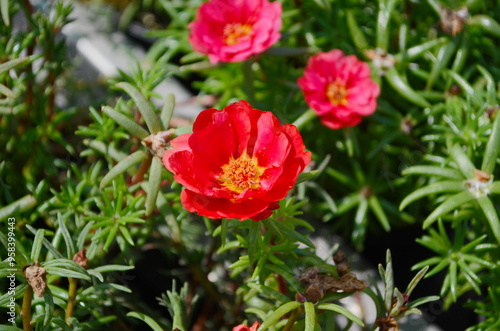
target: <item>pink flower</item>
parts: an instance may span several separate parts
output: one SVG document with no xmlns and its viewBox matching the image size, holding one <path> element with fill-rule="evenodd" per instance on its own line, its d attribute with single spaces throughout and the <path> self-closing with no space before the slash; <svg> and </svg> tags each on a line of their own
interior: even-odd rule
<svg viewBox="0 0 500 331">
<path fill-rule="evenodd" d="M 266 0 L 210 0 L 200 6 L 195 21 L 189 24 L 190 31 L 189 40 L 194 50 L 207 55 L 212 63 L 216 63 L 220 61 L 229 62 L 234 62 L 246 60 L 252 55 L 261 53 L 270 47 L 280 38 L 282 8 L 279 2 L 270 2 Z"/>
<path fill-rule="evenodd" d="M 232 331 L 255 331 L 260 327 L 260 323 L 256 321 L 252 326 L 253 327 L 247 327 L 249 326 L 245 325 L 242 324 L 234 327 Z"/>
<path fill-rule="evenodd" d="M 298 79 L 298 83 L 302 90 L 309 106 L 319 115 L 322 122 L 325 126 L 334 129 L 354 126 L 360 123 L 363 117 L 373 114 L 377 105 L 376 99 L 380 92 L 379 86 L 372 80 L 369 66 L 353 55 L 345 56 L 341 50 L 335 49 L 326 53 L 320 53 L 311 57 L 308 62 L 303 76 Z"/>
</svg>

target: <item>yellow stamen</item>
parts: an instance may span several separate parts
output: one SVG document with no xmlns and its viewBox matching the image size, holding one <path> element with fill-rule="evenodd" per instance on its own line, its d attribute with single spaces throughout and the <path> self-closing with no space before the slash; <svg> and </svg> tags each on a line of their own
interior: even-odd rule
<svg viewBox="0 0 500 331">
<path fill-rule="evenodd" d="M 338 79 L 331 83 L 327 86 L 326 95 L 332 105 L 336 106 L 341 105 L 345 106 L 348 103 L 347 98 L 347 94 L 348 94 L 345 86 L 345 82 L 342 81 Z"/>
<path fill-rule="evenodd" d="M 256 189 L 260 187 L 260 178 L 266 169 L 258 165 L 258 161 L 256 157 L 251 158 L 245 151 L 241 156 L 235 159 L 231 157 L 228 163 L 222 166 L 222 173 L 218 179 L 224 187 L 236 193 L 240 193 L 247 189 Z"/>
<path fill-rule="evenodd" d="M 240 40 L 250 34 L 252 30 L 252 26 L 247 24 L 235 23 L 230 23 L 225 26 L 223 30 L 223 34 L 224 40 L 227 45 L 234 45 L 240 42 Z"/>
</svg>

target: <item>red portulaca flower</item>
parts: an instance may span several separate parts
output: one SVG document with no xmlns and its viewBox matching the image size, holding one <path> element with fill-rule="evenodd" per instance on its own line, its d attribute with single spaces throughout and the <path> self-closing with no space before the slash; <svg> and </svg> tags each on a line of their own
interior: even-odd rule
<svg viewBox="0 0 500 331">
<path fill-rule="evenodd" d="M 246 325 L 240 324 L 242 325 L 235 326 L 232 331 L 258 331 L 256 330 L 260 327 L 260 323 L 256 321 L 252 326 L 253 327 L 249 327 Z"/>
<path fill-rule="evenodd" d="M 374 113 L 377 105 L 376 99 L 380 92 L 379 86 L 372 80 L 369 66 L 353 55 L 345 56 L 341 50 L 336 49 L 326 53 L 320 53 L 311 57 L 308 62 L 303 76 L 298 79 L 298 83 L 302 90 L 309 106 L 319 115 L 322 122 L 325 126 L 334 129 L 354 126 L 360 123 L 363 117 Z"/>
<path fill-rule="evenodd" d="M 266 0 L 210 0 L 200 6 L 195 19 L 189 26 L 190 30 L 189 40 L 194 50 L 207 55 L 212 63 L 222 62 L 234 62 L 246 60 L 252 55 L 262 53 L 280 39 L 280 30 L 282 25 L 281 16 L 282 10 L 280 2 L 270 2 Z"/>
<path fill-rule="evenodd" d="M 174 174 L 174 179 L 185 187 L 181 194 L 181 202 L 187 210 L 211 218 L 236 218 L 242 220 L 250 218 L 257 221 L 267 218 L 279 207 L 277 201 L 282 200 L 293 186 L 299 174 L 310 161 L 310 152 L 306 151 L 300 134 L 295 126 L 288 124 L 282 125 L 272 113 L 254 109 L 245 101 L 240 101 L 227 106 L 224 110 L 208 109 L 201 112 L 193 124 L 193 133 L 181 135 L 171 141 L 172 149 L 167 150 L 163 157 L 164 166 Z"/>
</svg>

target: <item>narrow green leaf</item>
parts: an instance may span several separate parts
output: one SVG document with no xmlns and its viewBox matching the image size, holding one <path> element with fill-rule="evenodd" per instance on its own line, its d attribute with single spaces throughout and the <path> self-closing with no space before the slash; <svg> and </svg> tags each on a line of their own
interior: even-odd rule
<svg viewBox="0 0 500 331">
<path fill-rule="evenodd" d="M 457 265 L 456 261 L 451 261 L 450 264 L 449 268 L 450 284 L 450 292 L 453 299 L 456 303 L 457 297 L 457 288 L 458 284 L 457 277 L 458 277 L 457 272 Z"/>
<path fill-rule="evenodd" d="M 267 229 L 271 231 L 277 236 L 281 239 L 285 238 L 284 237 L 280 230 L 276 225 L 276 223 L 277 221 L 267 218 L 268 219 L 262 220 L 262 221 Z"/>
<path fill-rule="evenodd" d="M 454 169 L 435 166 L 428 166 L 422 165 L 424 166 L 415 166 L 404 169 L 402 172 L 403 175 L 417 175 L 434 176 L 441 177 L 449 179 L 463 180 L 465 179 L 459 171 Z"/>
<path fill-rule="evenodd" d="M 89 276 L 82 273 L 71 270 L 58 267 L 54 267 L 53 266 L 45 268 L 48 274 L 59 275 L 57 276 L 65 277 L 69 277 L 83 279 L 89 281 L 92 279 Z"/>
<path fill-rule="evenodd" d="M 90 269 L 86 271 L 90 274 L 89 275 L 96 277 L 100 282 L 104 282 L 104 278 L 101 273 L 98 272 L 93 269 Z"/>
<path fill-rule="evenodd" d="M 425 275 L 429 268 L 429 266 L 426 266 L 418 272 L 410 282 L 407 287 L 405 294 L 409 297 L 413 291 L 416 286 L 421 280 Z"/>
<path fill-rule="evenodd" d="M 333 167 L 327 167 L 325 172 L 336 180 L 350 188 L 355 189 L 356 189 L 358 185 L 354 179 L 348 176 L 343 172 L 332 168 Z"/>
<path fill-rule="evenodd" d="M 406 83 L 393 66 L 386 71 L 385 76 L 390 85 L 393 87 L 396 92 L 409 101 L 420 107 L 430 107 L 429 102 L 422 97 L 414 90 L 410 86 L 407 82 Z"/>
<path fill-rule="evenodd" d="M 391 255 L 390 250 L 387 250 L 386 257 L 385 279 L 385 292 L 384 299 L 386 311 L 389 312 L 391 311 L 392 303 L 394 292 L 394 283 L 393 272 L 392 259 Z"/>
<path fill-rule="evenodd" d="M 144 151 L 139 150 L 128 156 L 119 162 L 105 175 L 101 181 L 100 186 L 101 189 L 108 185 L 111 181 L 119 175 L 125 172 L 130 168 L 146 159 L 148 156 Z"/>
<path fill-rule="evenodd" d="M 415 264 L 411 267 L 411 270 L 415 270 L 430 266 L 438 263 L 441 262 L 442 258 L 438 256 L 434 256 L 434 257 L 429 258 Z M 417 242 L 419 242 L 418 239 Z"/>
<path fill-rule="evenodd" d="M 265 319 L 261 325 L 258 329 L 258 331 L 263 331 L 276 324 L 279 319 L 280 319 L 286 314 L 295 309 L 299 308 L 302 304 L 299 302 L 295 301 L 291 301 L 284 304 L 279 307 Z"/>
<path fill-rule="evenodd" d="M 170 122 L 174 112 L 175 104 L 175 96 L 171 93 L 166 95 L 164 102 L 164 104 L 162 108 L 160 117 L 164 130 L 167 130 L 170 126 Z"/>
<path fill-rule="evenodd" d="M 147 324 L 153 331 L 164 331 L 161 327 L 154 319 L 150 317 L 145 314 L 137 312 L 131 312 L 127 313 L 128 318 L 129 317 L 132 317 L 140 320 Z"/>
<path fill-rule="evenodd" d="M 60 252 L 45 238 L 43 240 L 43 244 L 49 251 L 53 256 L 59 259 L 59 258 L 63 258 Z M 31 226 L 27 224 L 26 223 L 26 228 L 30 230 L 33 234 L 36 234 L 37 231 Z"/>
<path fill-rule="evenodd" d="M 488 140 L 484 154 L 483 162 L 481 168 L 481 170 L 489 174 L 493 174 L 495 167 L 500 146 L 500 116 L 496 116 L 492 127 L 492 131 Z"/>
<path fill-rule="evenodd" d="M 146 216 L 150 216 L 156 207 L 156 202 L 159 191 L 160 191 L 161 177 L 164 166 L 157 158 L 153 158 L 150 171 L 148 183 L 149 187 L 145 204 L 146 210 Z"/>
<path fill-rule="evenodd" d="M 423 187 L 416 190 L 403 199 L 399 207 L 399 211 L 403 209 L 408 205 L 415 201 L 428 195 L 441 193 L 446 192 L 455 192 L 465 190 L 465 186 L 463 180 L 459 181 L 447 181 L 437 182 Z"/>
<path fill-rule="evenodd" d="M 435 301 L 440 299 L 440 297 L 438 296 L 429 296 L 421 298 L 415 300 L 411 302 L 407 305 L 410 308 L 414 308 L 418 306 L 422 305 L 429 302 Z"/>
<path fill-rule="evenodd" d="M 119 228 L 119 224 L 117 223 L 110 229 L 105 243 L 104 246 L 104 251 L 106 251 L 107 252 L 110 246 L 114 240 L 116 236 L 117 232 Z"/>
<path fill-rule="evenodd" d="M 68 258 L 72 259 L 76 252 L 73 240 L 67 228 L 64 220 L 60 213 L 57 218 L 58 219 L 59 229 L 61 232 L 63 236 L 66 246 L 67 250 Z"/>
<path fill-rule="evenodd" d="M 367 222 L 368 201 L 364 198 L 360 198 L 358 208 L 357 208 L 354 220 L 354 228 L 351 233 L 352 239 L 355 244 L 357 249 L 362 250 L 366 234 Z"/>
<path fill-rule="evenodd" d="M 223 218 L 221 221 L 221 233 L 220 231 L 221 237 L 221 246 L 222 248 L 225 244 L 227 239 L 227 235 L 229 227 L 230 220 L 228 219 Z M 214 232 L 215 234 L 215 231 Z"/>
<path fill-rule="evenodd" d="M 438 16 L 442 15 L 441 14 L 441 6 L 439 2 L 435 0 L 427 0 L 428 4 L 432 7 Z"/>
<path fill-rule="evenodd" d="M 440 262 L 425 275 L 425 278 L 428 278 L 436 274 L 448 266 L 450 262 L 450 260 L 446 258 L 444 259 L 440 258 Z"/>
<path fill-rule="evenodd" d="M 365 50 L 369 49 L 369 45 L 365 37 L 354 16 L 354 14 L 352 10 L 348 10 L 346 14 L 347 21 L 347 25 L 349 29 L 350 34 L 354 43 L 359 50 Z"/>
<path fill-rule="evenodd" d="M 487 15 L 479 14 L 471 17 L 468 21 L 468 25 L 473 26 L 477 26 L 497 37 L 500 37 L 500 25 L 496 20 L 489 16 Z"/>
<path fill-rule="evenodd" d="M 0 84 L 0 94 L 2 94 L 8 98 L 15 98 L 17 97 L 15 93 L 4 85 L 2 84 Z M 1 100 L 4 101 L 5 99 Z M 1 1 L 6 1 L 4 0 L 3 0 Z"/>
<path fill-rule="evenodd" d="M 487 95 L 487 102 L 491 105 L 496 103 L 496 83 L 493 77 L 489 71 L 482 66 L 481 65 L 477 65 L 478 70 L 479 70 L 485 79 L 486 83 Z"/>
<path fill-rule="evenodd" d="M 104 106 L 101 110 L 105 113 L 117 123 L 125 129 L 131 134 L 141 139 L 147 138 L 150 134 L 143 128 L 138 124 L 129 118 L 125 115 L 119 112 L 108 106 Z"/>
<path fill-rule="evenodd" d="M 459 86 L 465 93 L 466 95 L 470 96 L 474 96 L 475 94 L 474 88 L 470 85 L 468 81 L 457 73 L 453 71 L 449 70 L 448 73 Z"/>
<path fill-rule="evenodd" d="M 36 231 L 35 237 L 33 241 L 31 253 L 30 257 L 32 262 L 33 261 L 38 261 L 42 246 L 44 237 L 44 229 L 40 229 Z"/>
<path fill-rule="evenodd" d="M 285 295 L 280 292 L 273 289 L 268 286 L 260 284 L 254 282 L 250 282 L 246 284 L 251 288 L 256 290 L 260 293 L 262 293 L 266 295 L 271 298 L 275 299 L 283 303 L 286 303 L 291 301 L 292 300 Z"/>
<path fill-rule="evenodd" d="M 293 239 L 306 245 L 312 248 L 314 248 L 314 244 L 308 239 L 293 229 L 279 221 L 275 221 L 274 224 L 284 236 L 290 239 Z"/>
<path fill-rule="evenodd" d="M 490 193 L 495 194 L 500 194 L 500 181 L 494 181 L 489 187 L 489 189 Z"/>
<path fill-rule="evenodd" d="M 247 221 L 252 223 L 250 223 L 248 241 L 248 249 L 249 261 L 252 265 L 255 261 L 258 250 L 259 252 L 260 246 L 261 237 L 260 230 L 260 224 L 259 222 L 255 222 L 251 220 Z"/>
<path fill-rule="evenodd" d="M 10 70 L 19 65 L 23 65 L 27 63 L 27 62 L 32 59 L 29 57 L 24 57 L 26 58 L 22 58 L 10 60 L 1 64 L 0 65 L 0 74 L 1 74 Z"/>
<path fill-rule="evenodd" d="M 385 285 L 385 269 L 383 265 L 381 264 L 383 263 L 379 263 L 378 266 L 378 273 L 380 274 L 380 278 L 382 278 L 382 281 Z"/>
<path fill-rule="evenodd" d="M 384 51 L 388 51 L 389 33 L 388 31 L 390 19 L 393 12 L 395 6 L 399 0 L 388 0 L 386 1 L 379 1 L 379 7 L 377 20 L 376 35 L 376 46 Z"/>
<path fill-rule="evenodd" d="M 79 233 L 77 241 L 77 249 L 80 250 L 84 248 L 85 242 L 87 240 L 87 236 L 91 229 L 94 223 L 94 221 L 89 221 Z"/>
<path fill-rule="evenodd" d="M 45 304 L 44 320 L 43 324 L 44 326 L 48 326 L 52 319 L 54 311 L 54 302 L 52 293 L 49 287 L 47 287 L 44 292 L 43 297 Z"/>
<path fill-rule="evenodd" d="M 471 262 L 476 263 L 480 265 L 482 265 L 490 269 L 493 269 L 497 267 L 498 266 L 494 263 L 490 261 L 485 260 L 477 257 L 478 256 L 468 254 L 467 255 L 463 255 L 463 258 L 468 261 Z M 499 246 L 495 247 L 498 248 L 498 247 Z"/>
<path fill-rule="evenodd" d="M 122 236 L 131 246 L 135 246 L 135 244 L 133 240 L 131 235 L 126 226 L 120 225 L 119 228 L 119 230 Z"/>
<path fill-rule="evenodd" d="M 312 170 L 312 171 L 305 173 L 300 173 L 295 184 L 296 185 L 310 180 L 318 176 L 319 175 L 319 171 L 317 170 Z"/>
<path fill-rule="evenodd" d="M 391 310 L 389 314 L 389 315 L 393 316 L 397 316 L 399 315 L 404 304 L 404 298 L 402 294 L 399 290 L 398 288 L 394 288 L 394 292 L 396 300 L 396 304 L 394 306 Z"/>
<path fill-rule="evenodd" d="M 335 312 L 344 316 L 348 319 L 361 326 L 364 327 L 364 324 L 361 319 L 360 319 L 355 315 L 346 309 L 338 305 L 330 303 L 321 303 L 316 306 L 316 309 L 320 309 L 329 310 Z"/>
<path fill-rule="evenodd" d="M 16 213 L 21 213 L 35 206 L 37 203 L 36 199 L 31 195 L 27 195 L 19 199 L 0 209 L 0 221 L 2 221 L 8 218 L 13 216 Z"/>
<path fill-rule="evenodd" d="M 313 190 L 324 199 L 331 212 L 335 213 L 339 212 L 336 204 L 334 200 L 330 195 L 327 190 L 324 189 L 323 186 L 315 182 L 309 182 L 305 185 Z"/>
<path fill-rule="evenodd" d="M 400 62 L 404 59 L 408 61 L 412 60 L 422 55 L 426 52 L 429 51 L 435 47 L 439 46 L 443 44 L 448 41 L 448 38 L 442 37 L 437 39 L 433 39 L 424 43 L 408 48 L 405 53 L 399 53 L 394 56 L 396 62 Z"/>
<path fill-rule="evenodd" d="M 56 267 L 69 269 L 80 273 L 87 274 L 86 270 L 81 266 L 75 262 L 69 259 L 63 258 L 59 258 L 57 259 L 52 260 L 45 262 L 43 262 L 42 265 L 45 268 Z"/>
<path fill-rule="evenodd" d="M 115 271 L 125 271 L 134 269 L 134 266 L 118 265 L 114 265 L 110 264 L 108 265 L 102 266 L 92 269 L 101 273 Z"/>
<path fill-rule="evenodd" d="M 318 116 L 316 112 L 313 110 L 309 108 L 307 111 L 303 112 L 304 113 L 291 124 L 297 127 L 296 128 L 300 130 L 304 125 L 308 123 L 312 120 L 316 118 Z"/>
<path fill-rule="evenodd" d="M 390 226 L 389 221 L 386 214 L 381 205 L 378 199 L 375 195 L 373 195 L 367 199 L 370 207 L 372 211 L 375 215 L 384 229 L 385 231 L 389 232 L 390 230 Z"/>
<path fill-rule="evenodd" d="M 23 330 L 17 327 L 13 326 L 6 325 L 2 325 L 2 331 L 23 331 Z M 5 0 L 3 1 L 7 1 L 9 0 Z"/>
<path fill-rule="evenodd" d="M 485 216 L 488 222 L 493 234 L 495 237 L 498 243 L 500 243 L 500 221 L 497 213 L 493 204 L 488 196 L 482 196 L 477 199 L 477 201 Z"/>
<path fill-rule="evenodd" d="M 179 294 L 175 292 L 175 284 L 174 287 L 174 292 L 168 291 L 167 290 L 167 295 L 169 299 L 173 317 L 172 328 L 181 330 L 185 330 L 184 323 L 184 315 L 182 301 L 183 300 Z"/>
<path fill-rule="evenodd" d="M 108 156 L 114 160 L 116 161 L 120 161 L 129 156 L 125 153 L 115 148 L 109 144 L 103 144 L 105 143 L 100 141 L 94 140 L 84 139 L 83 141 L 84 145 L 88 146 L 99 152 L 104 155 Z"/>
<path fill-rule="evenodd" d="M 475 199 L 474 195 L 468 191 L 463 191 L 452 196 L 448 198 L 442 203 L 424 220 L 423 224 L 423 228 L 426 229 L 440 217 L 444 216 L 451 211 L 457 209 L 462 205 Z"/>
<path fill-rule="evenodd" d="M 305 326 L 304 331 L 314 331 L 316 322 L 316 316 L 314 304 L 311 302 L 306 302 L 308 301 L 304 302 L 305 320 Z"/>
<path fill-rule="evenodd" d="M 457 263 L 460 268 L 463 272 L 464 277 L 468 280 L 469 283 L 477 294 L 479 295 L 481 294 L 481 290 L 479 286 L 481 283 L 481 281 L 477 274 L 473 272 L 469 266 L 465 263 L 463 259 L 459 259 Z"/>
<path fill-rule="evenodd" d="M 117 83 L 116 87 L 120 88 L 127 92 L 134 101 L 139 111 L 143 117 L 145 121 L 147 126 L 152 134 L 155 134 L 161 130 L 160 124 L 156 115 L 150 103 L 135 87 L 130 84 L 125 82 Z"/>
<path fill-rule="evenodd" d="M 443 71 L 447 66 L 452 56 L 455 52 L 456 46 L 454 42 L 450 40 L 450 41 L 441 46 L 438 52 L 436 57 L 436 61 L 434 62 L 432 67 L 431 72 L 427 81 L 426 90 L 430 90 L 438 77 Z"/>
<path fill-rule="evenodd" d="M 9 0 L 1 0 L 0 3 L 0 9 L 2 18 L 5 25 L 6 26 L 10 26 L 10 22 L 9 5 Z"/>
</svg>

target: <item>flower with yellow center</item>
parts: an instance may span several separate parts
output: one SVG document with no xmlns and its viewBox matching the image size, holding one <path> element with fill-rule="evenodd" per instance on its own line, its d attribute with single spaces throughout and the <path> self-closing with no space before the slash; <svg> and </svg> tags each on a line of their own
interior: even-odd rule
<svg viewBox="0 0 500 331">
<path fill-rule="evenodd" d="M 335 106 L 341 105 L 343 106 L 347 105 L 347 94 L 348 94 L 345 86 L 345 82 L 342 81 L 338 79 L 335 80 L 335 81 L 329 84 L 328 85 L 326 91 L 326 95 L 332 105 Z"/>
<path fill-rule="evenodd" d="M 241 156 L 235 159 L 232 156 L 228 163 L 222 166 L 222 173 L 217 179 L 223 184 L 221 185 L 232 191 L 239 194 L 248 189 L 256 189 L 260 187 L 260 178 L 263 174 L 266 168 L 258 166 L 258 161 L 256 157 L 250 157 L 245 151 Z"/>
<path fill-rule="evenodd" d="M 235 23 L 230 23 L 225 26 L 223 30 L 223 39 L 227 45 L 234 45 L 240 43 L 241 39 L 249 35 L 252 31 L 252 26 L 247 24 Z"/>
</svg>

